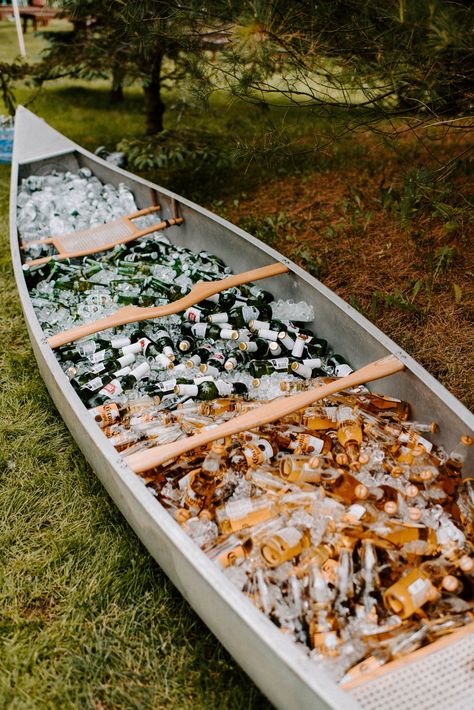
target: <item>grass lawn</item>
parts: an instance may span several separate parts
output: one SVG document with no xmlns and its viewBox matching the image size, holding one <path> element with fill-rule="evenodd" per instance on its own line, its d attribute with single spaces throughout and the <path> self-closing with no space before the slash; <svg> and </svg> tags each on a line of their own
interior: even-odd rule
<svg viewBox="0 0 474 710">
<path fill-rule="evenodd" d="M 3 514 L 0 521 L 0 708 L 156 708 L 161 707 L 264 708 L 267 702 L 180 597 L 128 527 L 96 479 L 53 406 L 36 368 L 16 294 L 8 247 L 8 166 L 0 166 L 0 408 L 0 504 Z M 297 161 L 282 159 L 276 167 L 258 159 L 226 171 L 209 169 L 154 172 L 149 176 L 157 182 L 178 190 L 231 218 L 296 260 L 349 300 L 418 359 L 468 405 L 474 405 L 473 384 L 469 376 L 473 354 L 469 316 L 473 278 L 471 226 L 461 213 L 451 227 L 432 212 L 402 224 L 394 200 L 382 206 L 380 184 L 397 187 L 408 165 L 425 158 L 408 138 L 396 154 L 369 136 L 348 139 L 340 145 Z M 141 89 L 128 86 L 124 105 L 109 107 L 106 82 L 61 82 L 36 95 L 34 89 L 24 86 L 17 91 L 18 99 L 73 139 L 91 149 L 143 134 Z M 183 114 L 179 89 L 168 95 L 167 128 L 195 127 L 252 142 L 258 134 L 279 126 L 280 115 L 243 104 L 229 104 L 223 95 L 216 97 L 206 113 L 189 98 Z M 305 115 L 287 113 L 291 135 L 303 145 L 322 124 Z M 0 61 L 13 57 L 16 50 L 14 26 L 0 22 Z M 27 33 L 27 49 L 37 58 L 43 40 Z M 465 138 L 439 146 L 439 156 L 454 153 Z M 463 191 L 469 176 L 459 173 L 456 183 Z"/>
</svg>

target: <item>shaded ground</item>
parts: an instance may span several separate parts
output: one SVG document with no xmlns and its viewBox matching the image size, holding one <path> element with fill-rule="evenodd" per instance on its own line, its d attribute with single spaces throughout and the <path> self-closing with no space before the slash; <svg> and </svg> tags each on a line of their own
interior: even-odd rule
<svg viewBox="0 0 474 710">
<path fill-rule="evenodd" d="M 353 165 L 287 177 L 279 176 L 256 188 L 251 197 L 223 201 L 227 216 L 300 264 L 355 307 L 404 348 L 470 408 L 474 408 L 474 382 L 472 376 L 472 363 L 474 352 L 474 238 L 473 224 L 465 220 L 451 225 L 437 216 L 424 213 L 404 224 L 399 211 L 392 212 L 381 203 L 390 199 L 389 187 L 399 184 L 404 162 L 373 151 L 373 139 L 365 138 L 366 158 Z M 469 190 L 469 175 L 460 175 L 455 188 L 464 194 Z M 448 153 L 460 146 L 446 147 Z M 411 150 L 408 142 L 404 150 Z"/>
</svg>

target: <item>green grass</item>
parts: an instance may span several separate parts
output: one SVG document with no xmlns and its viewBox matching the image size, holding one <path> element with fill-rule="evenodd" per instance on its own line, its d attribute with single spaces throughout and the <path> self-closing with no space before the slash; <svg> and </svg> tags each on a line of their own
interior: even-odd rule
<svg viewBox="0 0 474 710">
<path fill-rule="evenodd" d="M 14 283 L 8 243 L 9 167 L 0 165 L 0 409 L 0 611 L 0 708 L 16 709 L 43 708 L 187 708 L 267 708 L 268 703 L 185 602 L 125 522 L 81 454 L 50 399 L 37 368 L 29 342 Z M 30 107 L 74 139 L 91 148 L 143 132 L 140 89 L 128 88 L 126 104 L 119 109 L 109 109 L 105 82 L 86 88 L 86 83 L 60 84 L 38 95 Z M 0 57 L 16 52 L 14 27 L 5 22 L 0 23 Z M 27 42 L 38 56 L 42 42 L 29 32 Z M 33 90 L 23 86 L 17 96 L 25 104 L 34 94 Z"/>
<path fill-rule="evenodd" d="M 0 300 L 2 316 L 0 324 L 0 477 L 0 708 L 154 708 L 163 707 L 248 708 L 265 706 L 267 702 L 190 609 L 127 525 L 88 466 L 50 400 L 35 363 L 15 290 L 7 241 L 8 168 L 0 167 Z"/>
</svg>

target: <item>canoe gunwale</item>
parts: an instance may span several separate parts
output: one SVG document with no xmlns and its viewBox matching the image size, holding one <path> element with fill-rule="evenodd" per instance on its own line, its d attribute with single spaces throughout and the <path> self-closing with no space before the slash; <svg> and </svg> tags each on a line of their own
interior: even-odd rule
<svg viewBox="0 0 474 710">
<path fill-rule="evenodd" d="M 44 335 L 31 303 L 22 268 L 16 221 L 16 197 L 19 171 L 38 162 L 74 155 L 151 190 L 156 190 L 161 199 L 166 198 L 163 215 L 175 202 L 180 210 L 184 207 L 243 239 L 261 251 L 268 264 L 268 257 L 286 264 L 294 275 L 315 290 L 342 314 L 348 317 L 372 339 L 378 341 L 378 356 L 392 353 L 404 363 L 408 372 L 408 388 L 411 378 L 418 380 L 462 422 L 466 430 L 474 431 L 474 416 L 419 364 L 369 321 L 320 282 L 288 259 L 221 217 L 168 190 L 113 166 L 58 134 L 62 140 L 62 149 L 28 158 L 19 154 L 17 139 L 13 151 L 10 214 L 12 260 L 20 299 L 33 349 L 43 378 L 55 404 L 84 454 L 105 487 L 133 529 L 182 594 L 243 668 L 278 708 L 333 708 L 348 710 L 359 707 L 354 698 L 321 673 L 310 659 L 275 627 L 222 573 L 219 569 L 186 534 L 146 487 L 142 479 L 131 471 L 122 458 L 104 436 L 69 383 Z M 32 120 L 37 125 L 38 119 L 24 109 L 19 109 L 20 122 L 25 124 Z M 224 609 L 231 616 L 231 632 L 223 626 Z M 193 597 L 194 585 L 198 586 L 206 599 Z M 55 131 L 44 124 L 49 132 Z"/>
</svg>

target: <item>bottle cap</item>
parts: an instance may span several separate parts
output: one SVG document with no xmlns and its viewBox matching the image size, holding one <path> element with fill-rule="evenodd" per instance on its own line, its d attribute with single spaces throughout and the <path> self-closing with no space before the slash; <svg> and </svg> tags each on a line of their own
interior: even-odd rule
<svg viewBox="0 0 474 710">
<path fill-rule="evenodd" d="M 455 592 L 459 586 L 459 582 L 457 578 L 452 575 L 446 575 L 443 579 L 441 585 L 443 589 L 449 592 Z"/>
<path fill-rule="evenodd" d="M 396 502 L 394 501 L 387 501 L 384 505 L 384 510 L 387 515 L 394 515 L 396 514 L 398 510 L 398 506 Z"/>
</svg>

